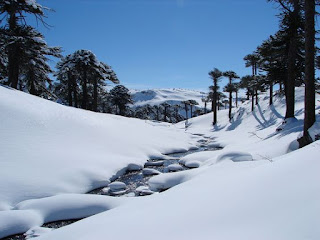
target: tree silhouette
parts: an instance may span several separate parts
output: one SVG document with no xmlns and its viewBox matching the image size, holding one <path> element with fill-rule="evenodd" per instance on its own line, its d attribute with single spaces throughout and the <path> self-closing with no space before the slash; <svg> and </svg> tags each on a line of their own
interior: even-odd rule
<svg viewBox="0 0 320 240">
<path fill-rule="evenodd" d="M 229 94 L 229 121 L 231 121 L 232 117 L 232 94 L 234 87 L 233 89 L 232 83 L 233 79 L 237 79 L 240 77 L 233 71 L 227 71 L 223 73 L 223 76 L 228 78 L 229 79 L 229 83 L 227 87 L 225 88 L 228 90 Z"/>
<path fill-rule="evenodd" d="M 214 126 L 217 122 L 217 99 L 218 83 L 221 78 L 222 78 L 223 74 L 221 71 L 216 68 L 213 68 L 215 69 L 209 72 L 209 76 L 212 78 L 213 82 L 213 89 L 212 87 L 213 93 L 212 103 L 213 113 L 213 124 Z"/>
</svg>

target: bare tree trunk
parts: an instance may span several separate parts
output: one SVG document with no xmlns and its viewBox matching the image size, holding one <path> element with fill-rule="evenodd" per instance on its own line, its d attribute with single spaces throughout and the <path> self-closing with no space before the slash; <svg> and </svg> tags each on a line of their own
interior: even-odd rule
<svg viewBox="0 0 320 240">
<path fill-rule="evenodd" d="M 315 60 L 314 62 L 315 56 L 315 0 L 305 0 L 305 19 L 306 17 L 305 24 L 305 111 L 304 128 L 303 137 L 299 139 L 299 146 L 302 147 L 312 142 L 312 139 L 309 134 L 308 129 L 314 124 L 315 120 Z"/>
<path fill-rule="evenodd" d="M 185 102 L 185 107 L 186 119 L 188 119 L 188 107 L 186 103 Z"/>
<path fill-rule="evenodd" d="M 269 105 L 272 105 L 273 103 L 273 83 L 274 82 L 270 81 L 269 96 Z"/>
<path fill-rule="evenodd" d="M 229 95 L 229 121 L 231 121 L 232 109 L 232 93 L 230 90 Z"/>
<path fill-rule="evenodd" d="M 82 79 L 83 83 L 82 86 L 83 90 L 82 88 L 83 91 L 82 106 L 83 109 L 87 109 L 88 94 L 87 93 L 87 73 L 86 69 L 84 69 L 83 74 L 83 81 Z"/>
<path fill-rule="evenodd" d="M 204 104 L 205 102 L 205 108 L 204 111 L 206 115 L 207 112 L 207 102 L 205 100 Z"/>
<path fill-rule="evenodd" d="M 72 98 L 72 78 L 70 73 L 68 73 L 68 81 L 67 79 L 68 83 L 67 82 L 68 90 L 68 102 L 69 106 L 72 106 L 72 101 L 73 103 Z"/>
<path fill-rule="evenodd" d="M 94 79 L 94 94 L 93 99 L 94 97 L 93 102 L 93 111 L 97 112 L 98 98 L 98 81 L 96 77 Z"/>
<path fill-rule="evenodd" d="M 254 111 L 254 90 L 252 90 L 252 102 L 251 111 Z"/>
<path fill-rule="evenodd" d="M 299 18 L 299 13 L 300 9 L 299 4 L 299 0 L 293 0 L 294 10 L 290 13 L 293 20 L 293 25 L 290 26 L 291 30 L 291 34 L 290 38 L 288 54 L 288 63 L 287 76 L 285 88 L 286 98 L 286 113 L 285 118 L 289 118 L 294 117 L 295 103 L 295 86 L 296 70 L 297 46 L 297 22 Z"/>
<path fill-rule="evenodd" d="M 217 122 L 217 81 L 214 80 L 213 98 L 213 102 L 212 100 L 213 106 L 213 124 L 214 126 Z"/>
<path fill-rule="evenodd" d="M 18 88 L 19 76 L 20 61 L 19 54 L 19 48 L 18 43 L 14 42 L 12 43 L 11 43 L 8 49 L 8 80 L 10 84 L 11 87 L 16 89 Z M 10 12 L 9 15 L 10 15 L 9 20 L 9 28 L 12 34 L 16 31 L 17 22 L 17 18 L 15 14 L 15 12 Z"/>
<path fill-rule="evenodd" d="M 238 91 L 236 91 L 236 107 L 238 107 Z"/>
<path fill-rule="evenodd" d="M 73 75 L 72 77 L 72 81 L 73 85 L 72 87 L 73 89 L 74 105 L 77 109 L 79 105 L 78 104 L 77 88 L 77 84 L 76 79 Z"/>
</svg>

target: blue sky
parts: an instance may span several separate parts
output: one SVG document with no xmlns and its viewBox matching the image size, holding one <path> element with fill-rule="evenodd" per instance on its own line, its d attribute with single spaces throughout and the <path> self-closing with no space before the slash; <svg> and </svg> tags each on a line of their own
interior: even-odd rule
<svg viewBox="0 0 320 240">
<path fill-rule="evenodd" d="M 55 10 L 49 13 L 47 22 L 54 27 L 46 29 L 39 25 L 38 29 L 44 34 L 50 46 L 62 46 L 65 54 L 71 53 L 79 49 L 90 49 L 97 55 L 98 59 L 112 66 L 118 76 L 121 83 L 130 88 L 146 89 L 151 88 L 182 88 L 206 90 L 211 83 L 207 73 L 215 67 L 223 71 L 233 70 L 242 76 L 250 73 L 250 68 L 245 68 L 243 58 L 246 54 L 250 53 L 264 40 L 277 31 L 278 27 L 277 10 L 275 5 L 264 0 L 53 0 L 38 0 L 38 2 Z"/>
</svg>

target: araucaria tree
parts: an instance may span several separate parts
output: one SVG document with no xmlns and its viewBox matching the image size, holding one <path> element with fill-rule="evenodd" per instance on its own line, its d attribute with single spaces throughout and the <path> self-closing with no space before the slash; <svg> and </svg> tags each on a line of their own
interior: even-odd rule
<svg viewBox="0 0 320 240">
<path fill-rule="evenodd" d="M 190 114 L 192 118 L 193 116 L 193 106 L 199 105 L 200 104 L 196 101 L 192 99 L 189 99 L 191 100 L 187 100 L 189 101 L 190 109 Z"/>
<path fill-rule="evenodd" d="M 125 86 L 121 85 L 117 85 L 112 89 L 110 90 L 109 97 L 109 101 L 113 104 L 117 106 L 117 114 L 122 115 L 120 116 L 125 116 L 127 104 L 133 103 L 131 96 L 128 89 Z"/>
<path fill-rule="evenodd" d="M 7 64 L 8 72 L 7 70 L 8 77 L 7 84 L 14 88 L 18 89 L 19 79 L 21 74 L 21 70 L 22 66 L 25 62 L 22 56 L 28 50 L 26 46 L 23 41 L 26 34 L 25 28 L 26 22 L 26 15 L 33 15 L 40 21 L 45 24 L 43 17 L 45 18 L 44 9 L 48 9 L 43 7 L 34 0 L 33 1 L 17 0 L 2 0 L 0 3 L 0 14 L 5 16 L 1 18 L 7 18 L 7 23 L 4 27 L 2 33 L 4 33 L 8 41 L 5 43 L 5 47 L 1 45 L 1 49 L 5 48 L 7 56 Z"/>
<path fill-rule="evenodd" d="M 297 0 L 268 0 L 270 1 L 277 2 L 281 7 L 282 12 L 279 16 L 281 21 L 280 25 L 280 29 L 281 33 L 285 36 L 286 49 L 287 55 L 287 73 L 285 82 L 286 108 L 286 113 L 285 118 L 290 118 L 294 117 L 295 91 L 296 81 L 297 81 L 299 70 L 298 72 L 299 65 L 296 63 L 299 63 L 298 59 L 301 54 L 299 51 L 301 50 L 301 38 L 303 38 L 303 21 L 302 12 L 303 8 L 301 5 L 303 1 Z"/>
<path fill-rule="evenodd" d="M 188 119 L 188 110 L 189 110 L 188 106 L 190 106 L 190 104 L 189 100 L 186 100 L 181 102 L 184 106 L 186 117 L 187 121 Z"/>
<path fill-rule="evenodd" d="M 96 111 L 101 110 L 103 104 L 106 99 L 104 96 L 106 83 L 105 81 L 108 80 L 114 83 L 120 83 L 116 75 L 109 65 L 99 61 L 95 55 L 90 50 L 78 50 L 72 54 L 68 55 L 57 64 L 57 70 L 56 75 L 58 82 L 55 87 L 56 94 L 65 102 L 72 106 L 79 107 L 81 102 L 81 108 Z"/>
<path fill-rule="evenodd" d="M 241 88 L 245 88 L 247 89 L 247 93 L 248 101 L 250 96 L 252 97 L 252 100 L 251 111 L 254 111 L 254 91 L 255 93 L 254 88 L 255 84 L 254 83 L 254 77 L 251 75 L 246 75 L 241 78 L 240 85 Z"/>
<path fill-rule="evenodd" d="M 213 82 L 213 89 L 212 99 L 213 117 L 213 124 L 214 126 L 217 122 L 217 107 L 218 97 L 217 92 L 219 87 L 218 84 L 219 80 L 222 78 L 223 74 L 221 71 L 216 68 L 213 69 L 213 70 L 209 72 L 209 76 L 212 78 Z"/>
<path fill-rule="evenodd" d="M 286 45 L 285 36 L 279 30 L 275 35 L 271 36 L 260 45 L 257 50 L 260 56 L 260 61 L 259 68 L 266 73 L 266 83 L 269 87 L 269 94 L 270 96 L 269 101 L 269 105 L 273 104 L 273 85 L 277 83 L 279 84 L 279 89 L 282 94 L 283 90 L 283 83 L 287 77 L 287 49 Z"/>
<path fill-rule="evenodd" d="M 227 71 L 223 73 L 223 76 L 228 78 L 229 80 L 229 82 L 227 86 L 226 85 L 226 89 L 229 93 L 229 121 L 231 121 L 232 117 L 232 92 L 234 91 L 234 87 L 233 87 L 232 83 L 234 79 L 238 79 L 240 77 L 233 71 Z"/>
<path fill-rule="evenodd" d="M 43 35 L 30 26 L 21 27 L 21 36 L 22 34 L 21 42 L 24 47 L 24 49 L 20 54 L 21 65 L 20 69 L 19 88 L 28 92 L 31 94 L 48 98 L 52 96 L 51 92 L 47 89 L 47 85 L 50 89 L 52 82 L 48 74 L 53 72 L 53 71 L 47 62 L 49 60 L 47 56 L 53 56 L 58 58 L 62 57 L 60 53 L 61 51 L 60 47 L 49 47 L 44 40 Z"/>
<path fill-rule="evenodd" d="M 257 75 L 257 71 L 260 58 L 258 54 L 254 52 L 254 53 L 246 55 L 244 58 L 246 68 L 247 67 L 252 67 L 252 76 L 256 76 Z"/>
<path fill-rule="evenodd" d="M 305 7 L 305 67 L 305 110 L 304 127 L 303 136 L 299 139 L 298 139 L 300 147 L 302 147 L 312 142 L 312 139 L 308 131 L 310 127 L 314 124 L 315 120 L 315 59 L 315 0 L 304 0 Z"/>
</svg>

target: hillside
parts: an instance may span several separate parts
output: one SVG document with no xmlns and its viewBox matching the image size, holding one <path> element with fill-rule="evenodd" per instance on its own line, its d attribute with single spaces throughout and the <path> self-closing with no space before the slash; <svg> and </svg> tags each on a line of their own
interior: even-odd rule
<svg viewBox="0 0 320 240">
<path fill-rule="evenodd" d="M 206 239 L 289 239 L 320 239 L 320 232 L 317 224 L 320 220 L 320 176 L 320 145 L 318 140 L 303 149 L 298 149 L 296 140 L 302 129 L 303 123 L 303 88 L 296 88 L 296 118 L 282 124 L 285 110 L 283 97 L 276 97 L 273 107 L 268 107 L 268 96 L 262 94 L 253 114 L 249 100 L 233 110 L 233 120 L 229 123 L 227 110 L 218 111 L 218 125 L 212 128 L 212 115 L 208 114 L 190 119 L 186 129 L 184 122 L 173 125 L 95 113 L 63 106 L 19 92 L 0 87 L 1 132 L 0 189 L 1 196 L 0 227 L 0 237 L 29 230 L 36 236 L 41 235 L 40 240 L 73 239 L 87 240 L 104 238 L 125 239 Z M 164 192 L 143 197 L 113 197 L 82 194 L 98 186 L 107 184 L 111 177 L 127 168 L 141 166 L 150 158 L 166 158 L 162 154 L 194 148 L 204 141 L 209 146 L 220 146 L 222 150 L 196 152 L 181 158 L 180 164 L 196 168 L 184 171 L 160 174 L 149 179 L 150 189 L 171 188 Z M 62 219 L 86 217 L 99 212 L 101 213 L 53 231 L 39 227 L 45 222 Z M 320 133 L 318 113 L 313 133 Z M 163 231 L 156 231 L 160 226 Z"/>
<path fill-rule="evenodd" d="M 207 95 L 207 93 L 199 91 L 183 89 L 179 89 L 175 88 L 173 89 L 161 89 L 139 90 L 131 90 L 130 92 L 132 95 L 134 102 L 133 106 L 134 105 L 135 107 L 142 106 L 148 104 L 152 106 L 155 105 L 159 105 L 162 103 L 166 102 L 173 105 L 174 104 L 179 104 L 183 101 L 189 100 L 191 99 L 195 100 L 199 103 L 199 107 L 204 107 L 204 104 L 201 99 Z"/>
</svg>

